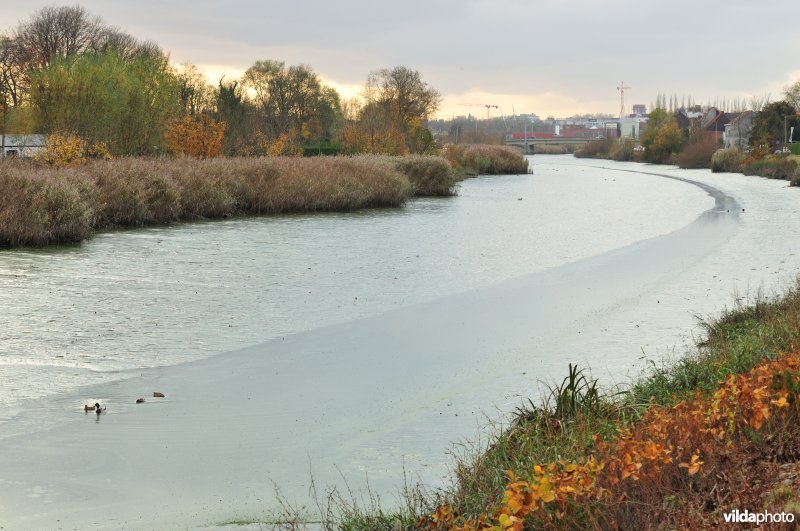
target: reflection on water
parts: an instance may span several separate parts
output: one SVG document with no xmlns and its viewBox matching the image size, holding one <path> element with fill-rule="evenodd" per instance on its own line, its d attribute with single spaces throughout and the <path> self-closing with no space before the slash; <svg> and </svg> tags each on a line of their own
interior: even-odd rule
<svg viewBox="0 0 800 531">
<path fill-rule="evenodd" d="M 695 186 L 659 178 L 577 166 L 536 163 L 534 175 L 477 178 L 463 182 L 458 198 L 414 200 L 403 209 L 373 210 L 351 214 L 293 215 L 197 223 L 101 234 L 83 245 L 65 248 L 0 251 L 0 405 L 122 376 L 137 368 L 168 365 L 201 358 L 295 332 L 309 330 L 464 291 L 589 256 L 680 228 L 713 205 L 713 200 Z"/>
</svg>

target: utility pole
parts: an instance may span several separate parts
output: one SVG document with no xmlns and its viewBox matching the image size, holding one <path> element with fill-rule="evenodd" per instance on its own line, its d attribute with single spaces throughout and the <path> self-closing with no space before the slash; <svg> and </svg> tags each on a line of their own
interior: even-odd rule
<svg viewBox="0 0 800 531">
<path fill-rule="evenodd" d="M 624 117 L 625 112 L 624 95 L 625 90 L 633 88 L 625 85 L 623 80 L 617 88 L 620 93 L 620 99 L 621 103 L 620 112 L 620 120 Z"/>
</svg>

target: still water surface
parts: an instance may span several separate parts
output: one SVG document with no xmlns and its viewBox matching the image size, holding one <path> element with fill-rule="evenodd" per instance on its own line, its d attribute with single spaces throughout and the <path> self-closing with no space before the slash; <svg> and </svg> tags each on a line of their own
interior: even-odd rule
<svg viewBox="0 0 800 531">
<path fill-rule="evenodd" d="M 306 504 L 312 473 L 321 489 L 346 482 L 360 493 L 365 479 L 389 506 L 406 473 L 433 487 L 447 482 L 451 444 L 474 437 L 490 421 L 502 419 L 527 396 L 536 399 L 537 383 L 562 377 L 568 362 L 590 367 L 605 383 L 625 382 L 650 362 L 681 353 L 698 316 L 713 314 L 739 297 L 746 302 L 759 291 L 786 288 L 800 269 L 800 254 L 791 243 L 800 229 L 800 190 L 787 188 L 786 183 L 736 175 L 536 155 L 533 175 L 477 178 L 463 183 L 458 198 L 414 200 L 402 209 L 351 214 L 257 218 L 108 233 L 73 248 L 0 252 L 0 528 L 180 528 L 236 520 L 259 520 L 278 508 L 273 485 L 298 504 Z M 96 397 L 110 406 L 102 419 L 83 413 L 81 404 Z M 167 399 L 135 406 L 134 398 L 153 390 L 167 391 Z"/>
<path fill-rule="evenodd" d="M 461 183 L 458 198 L 412 200 L 404 209 L 373 210 L 352 214 L 295 215 L 197 223 L 102 234 L 79 246 L 52 249 L 0 251 L 0 406 L 89 384 L 127 377 L 139 368 L 172 365 L 205 357 L 290 334 L 376 314 L 553 267 L 676 230 L 714 204 L 706 192 L 683 182 L 588 167 L 540 163 L 538 157 L 533 175 L 476 178 Z"/>
</svg>

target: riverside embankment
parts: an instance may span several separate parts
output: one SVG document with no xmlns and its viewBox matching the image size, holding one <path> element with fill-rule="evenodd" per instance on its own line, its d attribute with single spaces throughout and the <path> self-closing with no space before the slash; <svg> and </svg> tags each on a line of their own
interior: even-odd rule
<svg viewBox="0 0 800 531">
<path fill-rule="evenodd" d="M 184 286 L 134 274 L 122 279 L 106 268 L 103 287 L 121 283 L 126 289 L 104 302 L 100 286 L 74 308 L 80 313 L 100 304 L 113 321 L 115 349 L 105 348 L 111 336 L 95 337 L 107 324 L 77 317 L 67 319 L 67 333 L 51 318 L 52 340 L 79 355 L 48 365 L 61 392 L 47 399 L 15 401 L 6 409 L 2 447 L 2 511 L 12 523 L 44 528 L 57 519 L 82 527 L 101 527 L 109 522 L 188 526 L 222 521 L 265 519 L 274 508 L 273 480 L 300 504 L 307 497 L 309 471 L 320 485 L 342 483 L 337 468 L 356 490 L 367 475 L 373 488 L 388 500 L 402 482 L 403 469 L 430 484 L 446 483 L 450 443 L 472 436 L 490 418 L 501 418 L 525 396 L 537 395 L 538 381 L 562 377 L 567 360 L 590 365 L 598 376 L 624 381 L 641 369 L 641 348 L 653 359 L 669 356 L 693 326 L 693 314 L 720 310 L 737 290 L 746 298 L 762 284 L 767 290 L 787 282 L 800 267 L 797 256 L 788 254 L 775 230 L 795 230 L 796 209 L 775 186 L 752 186 L 737 176 L 715 176 L 658 168 L 659 172 L 700 180 L 724 192 L 715 199 L 692 184 L 594 167 L 572 159 L 537 157 L 536 175 L 472 180 L 455 200 L 420 200 L 419 210 L 341 219 L 309 241 L 323 247 L 319 260 L 337 250 L 346 258 L 335 276 L 327 263 L 307 259 L 313 246 L 279 248 L 254 235 L 237 238 L 272 257 L 300 254 L 313 270 L 305 275 L 296 267 L 298 289 L 313 275 L 324 281 L 310 294 L 267 294 L 252 284 L 271 267 L 234 260 L 242 275 L 233 266 Z M 155 255 L 142 262 L 145 269 L 168 246 L 166 254 L 191 266 L 190 249 L 204 245 L 170 238 L 187 232 L 182 229 L 108 234 L 91 241 L 86 251 L 100 249 L 117 237 Z M 49 263 L 36 253 L 16 251 L 14 275 L 27 274 L 29 299 L 59 276 L 54 267 L 85 267 L 103 255 L 68 253 Z M 198 353 L 179 345 L 220 351 L 259 342 L 267 330 L 273 338 L 247 349 L 187 364 L 158 368 L 127 365 L 154 347 L 167 365 L 181 349 L 185 360 Z M 44 301 L 34 312 L 20 308 L 13 333 L 13 351 L 34 351 L 25 330 L 47 330 L 24 319 L 46 317 Z M 97 424 L 77 409 L 94 396 L 113 406 Z M 371 261 L 359 262 L 359 252 L 343 251 L 346 233 L 366 249 L 386 241 Z M 205 225 L 227 233 L 210 241 L 219 246 L 242 228 L 240 220 Z M 167 392 L 167 401 L 137 408 L 132 399 L 153 389 Z M 74 372 L 90 375 L 95 370 L 97 384 L 79 389 L 62 381 Z M 102 463 L 81 459 L 86 448 L 103 448 Z M 148 315 L 135 311 L 140 293 L 152 300 Z M 273 315 L 253 303 L 274 298 L 279 310 Z M 14 309 L 25 288 L 19 287 L 4 304 Z M 396 216 L 401 225 L 387 231 L 386 223 Z M 71 289 L 66 281 L 55 291 L 66 296 Z M 414 214 L 436 223 L 414 224 Z M 102 375 L 104 366 L 122 372 Z M 185 290 L 188 304 L 176 304 Z M 118 255 L 101 266 L 110 269 Z M 231 279 L 243 278 L 245 290 Z M 92 354 L 87 364 L 79 353 Z M 409 246 L 396 245 L 407 236 Z"/>
</svg>

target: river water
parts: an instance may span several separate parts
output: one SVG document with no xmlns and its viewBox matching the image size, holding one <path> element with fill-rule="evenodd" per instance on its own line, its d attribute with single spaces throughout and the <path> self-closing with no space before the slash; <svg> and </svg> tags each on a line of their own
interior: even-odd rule
<svg viewBox="0 0 800 531">
<path fill-rule="evenodd" d="M 450 444 L 475 436 L 491 420 L 501 419 L 524 397 L 537 395 L 539 382 L 563 377 L 568 362 L 579 362 L 609 384 L 627 382 L 647 363 L 682 354 L 700 316 L 712 315 L 739 298 L 786 287 L 800 268 L 800 256 L 787 244 L 800 227 L 797 191 L 780 182 L 741 176 L 553 156 L 535 156 L 532 175 L 476 178 L 463 182 L 457 198 L 414 200 L 402 209 L 350 214 L 253 218 L 109 233 L 72 248 L 0 251 L 0 525 L 46 529 L 58 522 L 81 528 L 189 527 L 227 521 L 266 518 L 276 507 L 273 482 L 294 502 L 307 503 L 310 474 L 320 486 L 348 483 L 358 491 L 365 479 L 385 500 L 402 485 L 403 470 L 430 485 L 446 482 Z M 101 420 L 84 415 L 81 404 L 99 399 L 110 407 Z M 166 391 L 167 399 L 136 406 L 133 400 L 155 390 Z M 100 462 L 81 458 L 89 449 L 100 450 Z"/>
<path fill-rule="evenodd" d="M 415 199 L 405 209 L 373 210 L 360 213 L 265 217 L 180 225 L 102 234 L 79 246 L 58 249 L 0 251 L 0 406 L 84 385 L 123 377 L 132 369 L 168 365 L 206 357 L 286 335 L 372 315 L 567 263 L 675 230 L 687 224 L 714 203 L 702 190 L 676 181 L 590 169 L 538 165 L 535 175 L 479 178 L 464 182 L 456 199 Z"/>
</svg>

